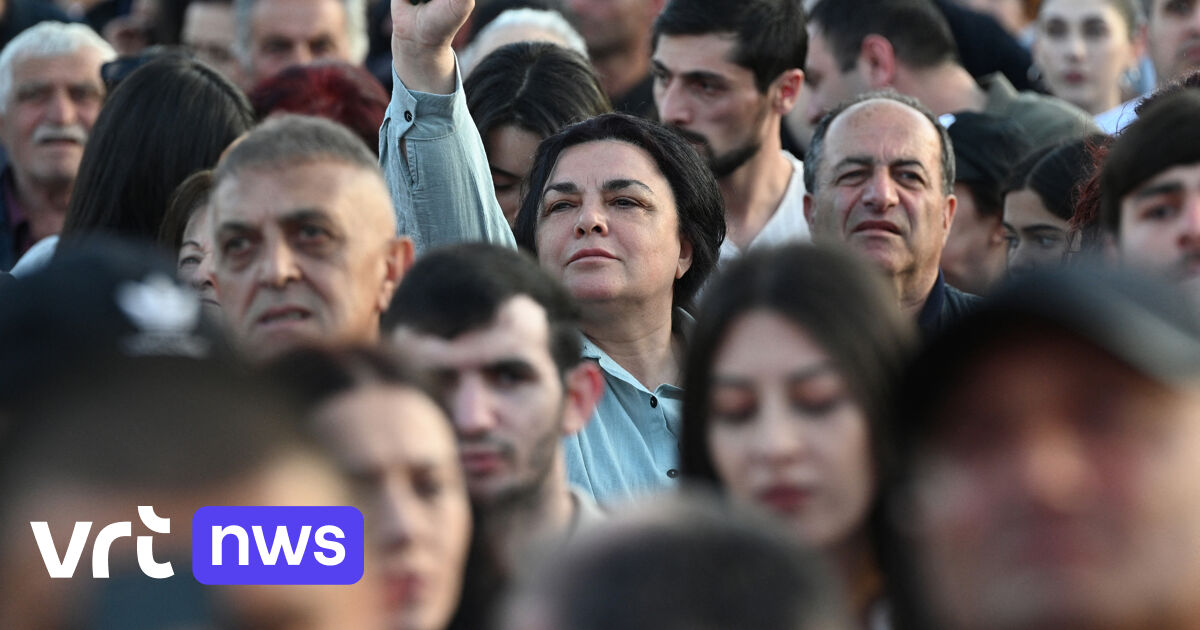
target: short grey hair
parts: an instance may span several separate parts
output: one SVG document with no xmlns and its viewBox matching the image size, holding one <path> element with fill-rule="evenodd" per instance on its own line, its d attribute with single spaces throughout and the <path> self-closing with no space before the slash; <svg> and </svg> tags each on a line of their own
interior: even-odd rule
<svg viewBox="0 0 1200 630">
<path fill-rule="evenodd" d="M 942 184 L 944 195 L 952 194 L 956 177 L 953 145 L 947 130 L 930 110 L 916 99 L 888 89 L 884 90 L 868 92 L 840 103 L 823 117 L 815 128 L 805 156 L 804 181 L 807 192 L 814 195 L 817 191 L 817 177 L 823 156 L 825 137 L 829 128 L 838 117 L 853 106 L 872 100 L 892 101 L 908 107 L 920 113 L 934 128 L 939 135 L 941 153 Z"/>
<path fill-rule="evenodd" d="M 14 68 L 19 63 L 30 59 L 56 57 L 74 54 L 84 47 L 91 47 L 99 53 L 102 62 L 111 61 L 118 56 L 112 46 L 86 25 L 82 24 L 45 21 L 25 30 L 11 40 L 0 53 L 0 113 L 7 112 L 14 86 Z M 100 82 L 100 69 L 96 67 L 96 81 Z"/>
<path fill-rule="evenodd" d="M 565 43 L 565 47 L 581 54 L 585 59 L 589 57 L 585 39 L 558 11 L 527 8 L 506 10 L 480 30 L 474 39 L 459 55 L 464 77 L 485 57 L 498 47 L 492 43 L 502 31 L 513 28 L 531 28 L 541 30 L 557 36 L 563 42 L 555 41 L 551 43 L 560 44 Z"/>
<path fill-rule="evenodd" d="M 349 62 L 360 66 L 366 59 L 369 49 L 366 0 L 338 0 L 346 14 L 347 41 L 349 46 Z M 236 29 L 233 48 L 235 54 L 245 68 L 249 68 L 252 57 L 252 20 L 254 8 L 259 0 L 233 0 Z"/>
<path fill-rule="evenodd" d="M 271 118 L 253 130 L 233 146 L 215 168 L 213 182 L 214 189 L 224 180 L 247 170 L 268 170 L 325 160 L 342 163 L 375 173 L 382 179 L 376 156 L 359 137 L 343 126 L 327 119 L 300 115 L 284 115 Z"/>
</svg>

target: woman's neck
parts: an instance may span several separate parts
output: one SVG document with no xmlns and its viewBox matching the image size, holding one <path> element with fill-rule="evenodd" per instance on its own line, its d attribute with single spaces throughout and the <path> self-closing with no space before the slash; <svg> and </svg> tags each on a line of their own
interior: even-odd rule
<svg viewBox="0 0 1200 630">
<path fill-rule="evenodd" d="M 585 336 L 650 391 L 662 384 L 678 385 L 679 363 L 672 340 L 672 310 L 668 297 L 668 301 L 633 306 L 609 303 L 585 305 L 581 328 Z"/>
</svg>

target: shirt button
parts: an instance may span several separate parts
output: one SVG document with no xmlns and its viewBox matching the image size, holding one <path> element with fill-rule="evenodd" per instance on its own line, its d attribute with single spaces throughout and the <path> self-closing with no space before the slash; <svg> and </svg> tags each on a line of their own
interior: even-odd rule
<svg viewBox="0 0 1200 630">
<path fill-rule="evenodd" d="M 406 122 L 412 122 L 413 118 L 413 114 L 409 111 L 405 111 L 404 113 L 404 117 Z"/>
<path fill-rule="evenodd" d="M 680 473 L 677 469 L 669 469 L 667 472 L 667 476 L 672 479 L 674 479 L 678 477 Z"/>
<path fill-rule="evenodd" d="M 650 406 L 653 408 L 657 408 L 658 404 L 658 400 L 655 396 L 651 396 L 650 401 Z"/>
</svg>

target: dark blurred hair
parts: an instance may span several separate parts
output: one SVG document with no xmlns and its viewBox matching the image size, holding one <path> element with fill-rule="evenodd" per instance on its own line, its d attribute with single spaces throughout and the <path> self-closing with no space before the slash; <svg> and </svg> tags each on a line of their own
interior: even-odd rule
<svg viewBox="0 0 1200 630">
<path fill-rule="evenodd" d="M 522 202 L 514 229 L 518 243 L 536 254 L 536 234 L 541 213 L 543 192 L 561 154 L 570 148 L 587 142 L 604 141 L 627 143 L 646 152 L 672 188 L 676 206 L 680 235 L 691 243 L 693 250 L 691 268 L 674 283 L 674 306 L 686 306 L 715 267 L 725 232 L 724 205 L 717 184 L 707 164 L 687 142 L 670 130 L 658 124 L 628 115 L 615 113 L 602 115 L 570 126 L 543 141 L 539 147 L 529 176 L 527 192 Z"/>
<path fill-rule="evenodd" d="M 561 285 L 524 254 L 500 246 L 472 243 L 437 249 L 422 257 L 405 275 L 382 319 L 381 328 L 386 332 L 405 326 L 421 333 L 451 339 L 493 324 L 500 308 L 510 299 L 524 295 L 532 299 L 545 310 L 550 332 L 548 349 L 562 375 L 581 361 L 582 343 L 579 328 L 579 310 L 573 299 Z"/>
<path fill-rule="evenodd" d="M 861 45 L 866 36 L 874 34 L 885 38 L 890 42 L 898 60 L 916 69 L 931 67 L 958 59 L 957 46 L 944 16 L 932 0 L 820 0 L 809 13 L 809 23 L 816 26 L 827 42 L 830 52 L 843 73 L 853 70 L 861 51 Z"/>
<path fill-rule="evenodd" d="M 934 128 L 939 137 L 941 152 L 941 182 L 944 195 L 952 194 L 956 176 L 956 162 L 952 143 L 948 132 L 933 113 L 916 99 L 889 89 L 864 93 L 839 104 L 822 118 L 815 127 L 805 157 L 804 180 L 807 192 L 815 194 L 817 190 L 819 170 L 823 158 L 826 135 L 835 120 L 851 107 L 868 101 L 877 100 L 891 101 L 909 107 L 922 115 Z"/>
<path fill-rule="evenodd" d="M 397 355 L 383 348 L 355 347 L 334 349 L 315 347 L 307 347 L 287 352 L 271 361 L 265 368 L 265 373 L 293 397 L 301 406 L 306 416 L 325 403 L 342 394 L 367 386 L 380 385 L 410 388 L 425 394 L 440 407 L 440 403 L 430 394 L 425 382 Z"/>
<path fill-rule="evenodd" d="M 1026 156 L 1015 167 L 1003 190 L 1004 195 L 1027 189 L 1035 193 L 1049 212 L 1064 221 L 1069 221 L 1074 216 L 1081 189 L 1086 184 L 1095 168 L 1091 156 L 1095 146 L 1102 144 L 1108 136 L 1101 134 L 1094 134 L 1083 138 L 1041 148 Z"/>
<path fill-rule="evenodd" d="M 842 596 L 825 563 L 775 524 L 693 494 L 661 497 L 616 516 L 603 527 L 579 533 L 563 551 L 549 556 L 527 585 L 526 599 L 541 603 L 548 614 L 548 626 L 562 630 L 743 630 L 807 630 L 842 627 Z"/>
<path fill-rule="evenodd" d="M 1200 123 L 1197 119 L 1197 113 L 1200 109 L 1200 93 L 1193 90 L 1184 90 L 1164 97 L 1150 107 L 1115 139 L 1100 172 L 1100 225 L 1109 233 L 1115 235 L 1119 233 L 1122 200 L 1145 182 L 1175 166 L 1200 163 Z"/>
<path fill-rule="evenodd" d="M 553 135 L 567 125 L 611 111 L 611 106 L 590 63 L 578 53 L 548 42 L 519 42 L 500 47 L 482 59 L 463 83 L 467 104 L 480 135 L 486 142 L 490 132 L 506 125 L 512 125 L 543 138 Z"/>
<path fill-rule="evenodd" d="M 1139 116 L 1156 103 L 1168 96 L 1184 91 L 1200 87 L 1200 70 L 1195 70 L 1185 75 L 1172 80 L 1168 83 L 1158 88 L 1135 105 L 1134 111 Z"/>
<path fill-rule="evenodd" d="M 213 187 L 213 171 L 206 169 L 195 173 L 182 182 L 172 195 L 158 234 L 158 242 L 165 249 L 172 252 L 178 252 L 181 247 L 184 234 L 188 223 L 197 210 L 206 204 Z"/>
<path fill-rule="evenodd" d="M 253 125 L 253 113 L 245 97 L 234 85 L 206 64 L 173 55 L 151 61 L 124 79 L 103 105 L 84 152 L 62 232 L 64 243 L 98 231 L 151 240 L 156 238 L 171 195 L 184 179 L 199 170 L 212 168 L 228 145 Z"/>
<path fill-rule="evenodd" d="M 311 65 L 292 66 L 258 83 L 248 95 L 259 121 L 275 113 L 292 113 L 326 118 L 342 124 L 351 130 L 377 153 L 378 149 L 378 132 L 389 102 L 389 95 L 372 75 L 361 67 L 339 62 L 322 62 Z"/>
<path fill-rule="evenodd" d="M 653 23 L 653 43 L 656 48 L 660 36 L 681 36 L 719 34 L 734 34 L 737 40 L 730 61 L 753 71 L 758 91 L 765 93 L 773 81 L 786 71 L 793 68 L 804 70 L 808 41 L 803 4 L 801 0 L 671 0 Z"/>
</svg>

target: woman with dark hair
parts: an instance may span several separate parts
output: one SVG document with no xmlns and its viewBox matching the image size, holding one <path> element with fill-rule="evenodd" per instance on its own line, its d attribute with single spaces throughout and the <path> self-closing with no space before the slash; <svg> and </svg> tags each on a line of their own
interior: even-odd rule
<svg viewBox="0 0 1200 630">
<path fill-rule="evenodd" d="M 714 485 L 736 500 L 757 506 L 779 517 L 805 543 L 822 552 L 843 577 L 845 592 L 864 627 L 875 627 L 888 589 L 886 543 L 890 538 L 881 501 L 893 467 L 886 406 L 914 333 L 912 324 L 899 310 L 891 289 L 874 271 L 846 252 L 803 245 L 753 251 L 719 276 L 706 290 L 686 359 L 683 404 L 682 466 L 685 479 Z"/>
<path fill-rule="evenodd" d="M 212 271 L 213 267 L 212 244 L 213 238 L 207 205 L 213 184 L 212 171 L 206 169 L 193 174 L 183 181 L 172 196 L 158 235 L 159 246 L 175 255 L 179 277 L 196 289 L 200 295 L 202 303 L 212 315 L 219 316 L 221 312 L 216 297 Z"/>
<path fill-rule="evenodd" d="M 510 225 L 514 224 L 521 197 L 521 184 L 528 175 L 538 143 L 568 125 L 611 111 L 611 106 L 594 70 L 583 56 L 555 44 L 543 42 L 522 42 L 502 46 L 486 56 L 463 82 L 467 104 L 485 148 L 497 199 Z"/>
<path fill-rule="evenodd" d="M 623 114 L 607 114 L 570 126 L 542 142 L 535 157 L 514 231 L 519 244 L 535 253 L 541 265 L 562 282 L 581 307 L 581 328 L 585 339 L 584 356 L 598 361 L 605 374 L 606 390 L 589 425 L 566 442 L 569 480 L 605 503 L 664 487 L 677 477 L 680 362 L 685 344 L 686 308 L 715 265 L 725 230 L 722 199 L 708 165 L 682 138 L 658 124 Z"/>
<path fill-rule="evenodd" d="M 238 88 L 208 66 L 180 55 L 165 55 L 138 68 L 111 93 L 100 112 L 85 149 L 60 240 L 65 244 L 99 231 L 142 240 L 156 240 L 171 195 L 184 179 L 199 170 L 212 168 L 227 146 L 254 124 L 253 110 Z"/>
<path fill-rule="evenodd" d="M 394 356 L 373 348 L 334 350 L 304 349 L 283 356 L 268 367 L 269 373 L 295 396 L 305 409 L 311 431 L 353 478 L 358 479 L 368 538 L 368 570 L 379 573 L 384 587 L 385 627 L 409 630 L 444 630 L 450 626 L 464 589 L 464 571 L 469 553 L 483 555 L 472 543 L 473 521 L 452 423 L 418 377 Z M 460 610 L 458 623 L 474 615 L 473 605 Z M 481 627 L 471 623 L 459 627 Z"/>
<path fill-rule="evenodd" d="M 1037 150 L 1018 163 L 1004 188 L 1003 224 L 1008 245 L 1008 270 L 1011 275 L 1024 274 L 1040 268 L 1059 266 L 1064 262 L 1070 246 L 1070 223 L 1080 196 L 1080 190 L 1094 171 L 1091 156 L 1094 147 L 1104 142 L 1106 135 L 1096 135 Z"/>
</svg>

